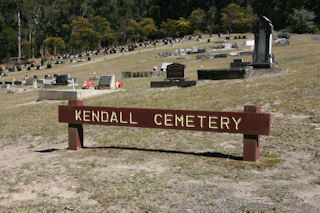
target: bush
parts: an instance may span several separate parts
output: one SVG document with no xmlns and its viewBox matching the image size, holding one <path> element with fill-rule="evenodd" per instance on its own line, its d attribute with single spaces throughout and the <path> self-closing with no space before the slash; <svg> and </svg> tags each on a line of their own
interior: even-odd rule
<svg viewBox="0 0 320 213">
<path fill-rule="evenodd" d="M 314 12 L 306 10 L 307 9 L 294 9 L 292 14 L 289 15 L 289 20 L 290 26 L 293 32 L 300 33 L 309 33 L 313 32 L 313 28 L 315 27 L 314 22 L 315 15 Z"/>
<path fill-rule="evenodd" d="M 291 33 L 287 32 L 281 32 L 276 36 L 279 38 L 284 38 L 289 39 L 291 37 Z"/>
</svg>

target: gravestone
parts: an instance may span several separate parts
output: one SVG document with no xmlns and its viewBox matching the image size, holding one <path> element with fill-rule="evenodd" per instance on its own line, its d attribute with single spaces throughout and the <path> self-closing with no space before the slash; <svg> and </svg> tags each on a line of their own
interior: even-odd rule
<svg viewBox="0 0 320 213">
<path fill-rule="evenodd" d="M 66 74 L 62 75 L 57 75 L 56 77 L 56 81 L 55 85 L 68 85 L 68 75 Z"/>
<path fill-rule="evenodd" d="M 237 56 L 238 54 L 238 52 L 237 52 L 233 51 L 235 52 L 231 52 L 227 55 L 232 56 Z"/>
<path fill-rule="evenodd" d="M 27 80 L 26 78 L 25 86 L 32 86 L 34 81 L 34 78 L 28 78 Z"/>
<path fill-rule="evenodd" d="M 263 17 L 259 22 L 256 27 L 254 31 L 255 37 L 255 41 L 253 58 L 252 62 L 253 66 L 253 68 L 271 68 L 272 66 L 273 61 L 272 52 L 272 42 L 273 26 L 271 22 L 267 17 L 263 16 Z"/>
<path fill-rule="evenodd" d="M 10 89 L 10 84 L 2 84 L 1 89 Z"/>
<path fill-rule="evenodd" d="M 227 56 L 227 54 L 219 53 L 221 54 L 214 54 L 213 57 L 216 58 L 226 58 Z"/>
<path fill-rule="evenodd" d="M 198 78 L 200 80 L 217 80 L 234 79 L 244 79 L 245 77 L 246 71 L 243 69 L 234 70 L 224 69 L 211 69 L 207 70 L 197 70 Z"/>
<path fill-rule="evenodd" d="M 249 66 L 250 66 L 250 62 L 243 62 L 243 61 L 242 57 L 241 59 L 234 59 L 234 61 L 230 63 L 230 69 L 233 70 L 238 69 L 236 70 L 240 69 L 244 69 Z"/>
<path fill-rule="evenodd" d="M 198 53 L 205 53 L 206 52 L 206 48 L 203 46 L 199 46 L 198 49 Z"/>
<path fill-rule="evenodd" d="M 186 80 L 185 75 L 186 70 L 186 66 L 182 64 L 177 63 L 173 63 L 169 65 L 168 65 L 166 70 L 167 76 L 168 77 L 164 80 L 166 81 L 152 81 L 151 83 L 151 87 L 155 88 L 164 87 L 170 87 L 174 86 L 183 87 L 195 86 L 196 85 L 196 81 L 188 80 Z"/>
<path fill-rule="evenodd" d="M 198 53 L 198 47 L 193 47 L 192 49 L 192 53 Z"/>
<path fill-rule="evenodd" d="M 226 49 L 231 49 L 232 47 L 232 43 L 228 42 L 224 43 L 221 45 Z"/>
<path fill-rule="evenodd" d="M 72 78 L 71 83 L 67 85 L 70 86 L 71 86 L 73 90 L 75 90 L 75 86 L 78 86 L 78 84 L 74 82 L 76 81 L 75 78 Z"/>
<path fill-rule="evenodd" d="M 117 88 L 115 86 L 115 75 L 101 75 L 100 77 L 99 84 L 98 88 L 101 89 L 113 89 Z"/>
<path fill-rule="evenodd" d="M 161 66 L 161 71 L 166 71 L 167 70 L 167 66 L 173 63 L 171 62 L 163 62 Z"/>
<path fill-rule="evenodd" d="M 288 40 L 284 38 L 279 38 L 281 39 L 277 39 L 276 42 L 275 46 L 288 46 L 289 45 L 289 41 Z"/>
<path fill-rule="evenodd" d="M 247 40 L 245 43 L 246 46 L 254 46 L 255 41 L 253 40 Z"/>
<path fill-rule="evenodd" d="M 206 60 L 214 58 L 213 57 L 213 55 L 211 54 L 200 54 L 202 55 L 197 55 L 197 60 Z"/>
<path fill-rule="evenodd" d="M 167 79 L 183 79 L 185 78 L 185 74 L 186 66 L 182 64 L 176 63 L 174 63 L 167 66 Z"/>
<path fill-rule="evenodd" d="M 22 81 L 20 81 L 16 80 L 15 82 L 14 80 L 14 85 L 22 85 Z"/>
<path fill-rule="evenodd" d="M 122 78 L 133 78 L 148 77 L 152 77 L 153 73 L 153 71 L 148 71 L 150 72 L 122 72 Z"/>
</svg>

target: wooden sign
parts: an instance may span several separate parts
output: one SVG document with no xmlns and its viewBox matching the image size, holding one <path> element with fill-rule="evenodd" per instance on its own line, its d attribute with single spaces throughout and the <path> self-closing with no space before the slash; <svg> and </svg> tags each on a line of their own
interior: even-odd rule
<svg viewBox="0 0 320 213">
<path fill-rule="evenodd" d="M 270 135 L 270 114 L 260 113 L 256 106 L 245 106 L 245 112 L 229 112 L 207 111 L 180 110 L 164 109 L 152 109 L 130 108 L 101 107 L 91 106 L 83 106 L 82 101 L 76 100 L 71 100 L 68 105 L 63 105 L 59 106 L 59 122 L 68 123 L 79 127 L 85 124 L 124 126 L 150 128 L 156 128 L 182 130 L 203 131 L 234 133 L 257 136 L 260 135 Z"/>
</svg>

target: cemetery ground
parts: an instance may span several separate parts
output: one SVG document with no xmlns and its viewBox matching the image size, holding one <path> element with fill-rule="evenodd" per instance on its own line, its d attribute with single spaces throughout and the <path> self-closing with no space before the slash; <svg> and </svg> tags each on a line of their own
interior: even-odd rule
<svg viewBox="0 0 320 213">
<path fill-rule="evenodd" d="M 196 60 L 196 55 L 189 55 L 178 58 L 157 58 L 157 49 L 81 66 L 74 68 L 69 64 L 54 66 L 52 70 L 30 71 L 29 76 L 59 73 L 69 73 L 79 79 L 79 88 L 84 80 L 88 80 L 96 71 L 98 76 L 102 74 L 116 74 L 116 80 L 123 80 L 124 86 L 119 92 L 85 99 L 84 105 L 97 106 L 224 111 L 243 111 L 243 106 L 247 104 L 261 105 L 261 111 L 272 114 L 271 135 L 261 137 L 261 160 L 255 163 L 241 161 L 243 135 L 141 128 L 84 125 L 84 144 L 87 148 L 76 151 L 67 150 L 68 143 L 67 124 L 58 123 L 58 105 L 67 104 L 67 101 L 37 101 L 39 91 L 19 92 L 8 94 L 0 90 L 0 211 L 8 212 L 161 212 L 320 212 L 320 53 L 320 42 L 311 39 L 309 35 L 297 35 L 291 37 L 289 46 L 272 48 L 279 67 L 286 68 L 284 72 L 239 80 L 201 81 L 195 87 L 181 88 L 176 87 L 156 89 L 150 87 L 150 81 L 164 78 L 121 79 L 121 72 L 132 71 L 150 71 L 153 65 L 161 66 L 161 62 L 172 61 L 187 65 L 187 78 L 197 80 L 196 69 L 226 68 L 233 58 L 224 58 L 205 60 Z M 167 49 L 214 44 L 205 42 L 185 41 Z M 11 73 L 8 78 L 22 79 L 27 71 Z M 243 61 L 251 61 L 251 57 L 245 56 Z"/>
</svg>

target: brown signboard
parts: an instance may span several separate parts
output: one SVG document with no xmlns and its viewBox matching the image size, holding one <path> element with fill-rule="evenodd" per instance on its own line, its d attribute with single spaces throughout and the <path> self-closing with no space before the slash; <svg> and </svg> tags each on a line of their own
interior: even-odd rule
<svg viewBox="0 0 320 213">
<path fill-rule="evenodd" d="M 206 131 L 217 132 L 236 133 L 254 135 L 270 135 L 270 114 L 250 112 L 227 112 L 205 111 L 177 110 L 152 109 L 130 108 L 97 107 L 91 106 L 72 106 L 59 106 L 59 122 L 62 122 L 72 124 L 90 124 L 103 125 L 124 126 L 168 129 L 185 130 Z"/>
</svg>

